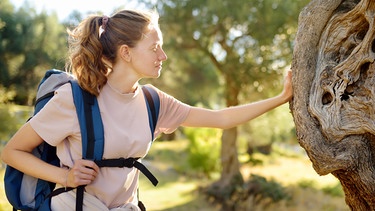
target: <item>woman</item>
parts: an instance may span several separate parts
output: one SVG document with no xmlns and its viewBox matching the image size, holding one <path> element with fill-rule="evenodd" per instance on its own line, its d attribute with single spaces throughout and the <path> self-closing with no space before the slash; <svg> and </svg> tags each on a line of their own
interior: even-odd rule
<svg viewBox="0 0 375 211">
<path fill-rule="evenodd" d="M 150 147 L 151 134 L 143 132 L 149 130 L 147 112 L 144 99 L 138 81 L 143 78 L 155 78 L 159 77 L 163 62 L 168 58 L 162 47 L 163 43 L 162 34 L 158 25 L 158 14 L 151 12 L 143 12 L 127 10 L 122 10 L 111 17 L 101 16 L 91 16 L 86 19 L 75 29 L 69 32 L 70 55 L 68 67 L 77 79 L 81 87 L 97 96 L 104 126 L 105 136 L 104 158 L 135 157 L 145 157 Z M 4 162 L 32 176 L 56 183 L 63 187 L 75 187 L 86 184 L 85 201 L 84 209 L 91 210 L 105 210 L 131 206 L 137 204 L 138 170 L 134 168 L 99 168 L 94 162 L 81 159 L 82 148 L 80 131 L 72 96 L 71 86 L 67 84 L 57 90 L 55 95 L 43 109 L 19 130 L 11 139 L 3 150 L 2 158 Z M 160 98 L 160 109 L 159 118 L 155 132 L 155 136 L 161 133 L 171 133 L 180 126 L 196 127 L 231 128 L 248 121 L 272 109 L 289 101 L 292 97 L 291 72 L 289 71 L 285 81 L 282 93 L 278 96 L 254 103 L 218 110 L 212 110 L 189 106 L 179 101 L 154 87 Z M 50 165 L 31 155 L 32 150 L 44 140 L 57 148 L 57 154 L 61 161 L 61 168 Z M 75 196 L 71 191 L 53 197 L 51 204 L 52 210 L 74 210 Z"/>
</svg>

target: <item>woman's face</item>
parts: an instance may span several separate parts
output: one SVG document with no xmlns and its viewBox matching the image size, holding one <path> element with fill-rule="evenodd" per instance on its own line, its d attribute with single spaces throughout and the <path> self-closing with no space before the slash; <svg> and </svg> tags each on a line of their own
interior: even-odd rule
<svg viewBox="0 0 375 211">
<path fill-rule="evenodd" d="M 148 32 L 144 34 L 142 39 L 139 41 L 135 47 L 130 49 L 131 63 L 135 72 L 142 78 L 155 78 L 159 77 L 162 67 L 162 62 L 166 60 L 167 56 L 162 48 L 163 43 L 162 34 L 159 28 L 154 26 L 150 25 Z"/>
</svg>

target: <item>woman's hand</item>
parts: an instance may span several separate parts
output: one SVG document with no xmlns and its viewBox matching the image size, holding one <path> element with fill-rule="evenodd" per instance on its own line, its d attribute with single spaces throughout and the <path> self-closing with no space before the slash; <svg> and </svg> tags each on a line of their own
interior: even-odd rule
<svg viewBox="0 0 375 211">
<path fill-rule="evenodd" d="M 66 187 L 77 187 L 81 185 L 87 185 L 92 183 L 95 179 L 99 171 L 99 167 L 93 161 L 89 160 L 85 160 L 81 159 L 82 160 L 76 160 L 73 167 L 67 171 L 66 182 L 65 184 L 62 184 Z"/>
<path fill-rule="evenodd" d="M 283 90 L 281 94 L 282 98 L 286 100 L 284 101 L 287 102 L 291 100 L 293 95 L 292 80 L 292 72 L 293 71 L 289 70 L 286 75 L 284 81 L 284 86 Z"/>
</svg>

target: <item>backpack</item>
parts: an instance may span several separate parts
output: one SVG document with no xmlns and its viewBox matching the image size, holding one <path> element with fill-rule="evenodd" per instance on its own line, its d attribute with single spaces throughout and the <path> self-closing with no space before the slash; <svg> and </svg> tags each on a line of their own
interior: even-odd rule
<svg viewBox="0 0 375 211">
<path fill-rule="evenodd" d="M 116 159 L 102 160 L 104 145 L 104 132 L 98 104 L 96 97 L 80 88 L 76 80 L 69 74 L 63 71 L 53 69 L 46 72 L 38 87 L 33 116 L 39 112 L 49 100 L 53 97 L 55 90 L 64 84 L 70 83 L 72 87 L 72 92 L 81 131 L 82 141 L 83 158 L 94 160 L 99 167 L 134 167 L 139 169 L 155 186 L 158 182 L 156 178 L 147 169 L 143 164 L 137 161 L 140 158 L 130 158 L 126 159 L 122 158 Z M 51 197 L 60 193 L 74 189 L 72 188 L 54 190 L 56 184 L 32 177 L 23 173 L 7 165 L 4 177 L 4 185 L 7 198 L 9 202 L 13 207 L 13 210 L 42 211 L 49 211 Z M 154 138 L 154 132 L 159 113 L 160 102 L 159 97 L 155 90 L 146 86 L 141 86 L 144 94 L 148 112 L 150 129 L 152 134 L 152 141 Z M 56 166 L 60 166 L 60 162 L 56 154 L 56 148 L 50 145 L 46 142 L 44 142 L 33 150 L 33 154 L 46 162 Z M 76 210 L 82 210 L 83 197 L 84 187 L 80 185 L 77 189 L 77 195 Z"/>
</svg>

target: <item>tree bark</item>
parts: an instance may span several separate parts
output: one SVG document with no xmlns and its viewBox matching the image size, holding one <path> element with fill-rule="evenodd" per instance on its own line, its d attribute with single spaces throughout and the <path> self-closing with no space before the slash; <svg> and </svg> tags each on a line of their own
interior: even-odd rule
<svg viewBox="0 0 375 211">
<path fill-rule="evenodd" d="M 293 77 L 294 97 L 291 103 L 291 109 L 296 127 L 297 137 L 300 144 L 306 151 L 316 172 L 320 175 L 332 174 L 340 180 L 345 194 L 346 203 L 353 210 L 375 210 L 375 126 L 374 122 L 375 116 L 375 76 L 375 41 L 375 0 L 312 0 L 300 13 L 298 29 L 292 67 L 293 71 Z"/>
<path fill-rule="evenodd" d="M 220 179 L 212 184 L 206 190 L 207 194 L 214 197 L 216 201 L 222 205 L 221 210 L 230 211 L 235 210 L 236 204 L 232 199 L 235 192 L 243 186 L 244 180 L 240 171 L 240 164 L 238 159 L 237 140 L 238 131 L 237 126 L 233 128 L 223 130 L 223 133 L 221 139 L 221 167 L 222 165 L 221 175 Z M 225 94 L 226 102 L 227 107 L 234 106 L 239 104 L 238 97 L 240 89 L 235 79 L 230 75 L 225 75 L 226 81 L 226 90 Z"/>
<path fill-rule="evenodd" d="M 238 131 L 237 127 L 223 130 L 221 141 L 222 144 L 221 149 L 221 164 L 222 168 L 221 177 L 218 182 L 223 190 L 229 190 L 233 191 L 237 186 L 241 186 L 244 183 L 242 175 L 240 171 L 240 166 L 238 158 L 237 143 L 237 137 Z M 235 77 L 231 74 L 225 74 L 226 88 L 225 94 L 226 102 L 227 107 L 235 106 L 239 104 L 238 96 L 240 91 L 240 87 L 238 87 L 238 83 Z"/>
<path fill-rule="evenodd" d="M 238 158 L 237 145 L 237 127 L 229 129 L 223 131 L 222 139 L 221 156 L 221 163 L 222 169 L 220 181 L 222 188 L 227 189 L 229 187 L 235 187 L 238 185 L 242 185 L 244 181 L 240 172 L 240 166 Z"/>
</svg>

